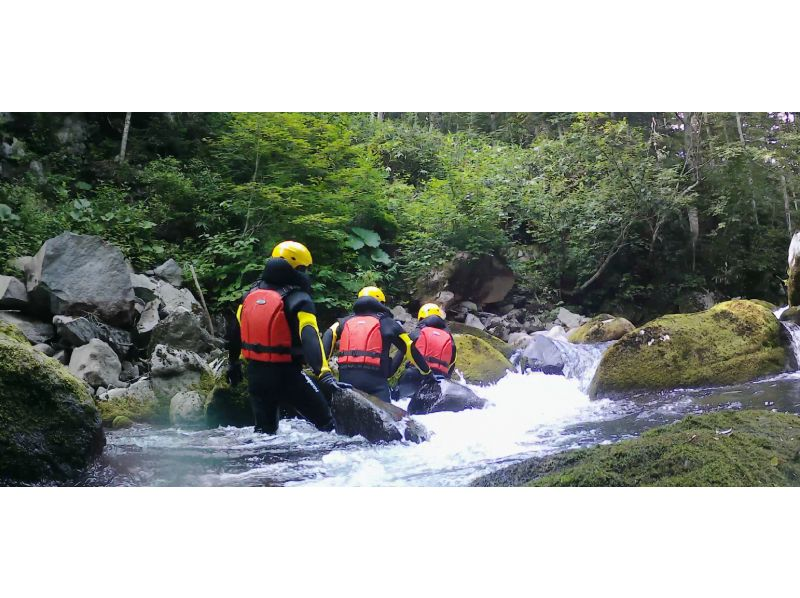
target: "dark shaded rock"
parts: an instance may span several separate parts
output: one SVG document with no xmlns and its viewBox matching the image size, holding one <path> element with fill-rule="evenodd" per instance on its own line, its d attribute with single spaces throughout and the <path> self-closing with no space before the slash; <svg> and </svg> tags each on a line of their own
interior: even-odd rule
<svg viewBox="0 0 800 598">
<path fill-rule="evenodd" d="M 514 285 L 514 274 L 508 266 L 495 256 L 485 255 L 477 258 L 466 252 L 460 252 L 447 264 L 418 281 L 416 287 L 416 297 L 422 303 L 434 301 L 446 308 L 451 304 L 460 300 L 469 300 L 479 304 L 497 303 L 504 299 Z M 445 298 L 444 293 L 452 295 Z"/>
<path fill-rule="evenodd" d="M 124 326 L 130 325 L 133 320 L 135 298 L 130 280 L 129 267 L 119 249 L 95 236 L 79 235 L 68 232 L 46 241 L 26 267 L 26 285 L 34 308 L 50 315 L 83 315 L 90 313 L 109 323 Z"/>
<path fill-rule="evenodd" d="M 0 309 L 7 310 L 21 310 L 28 307 L 28 299 L 26 287 L 21 281 L 13 277 L 0 275 Z"/>
<path fill-rule="evenodd" d="M 419 442 L 428 438 L 428 434 L 422 425 L 416 422 L 409 426 L 408 413 L 400 408 L 354 389 L 346 389 L 334 393 L 331 404 L 337 433 L 349 436 L 361 435 L 372 443 L 397 441 L 404 439 L 414 442 Z"/>
<path fill-rule="evenodd" d="M 0 333 L 0 442 L 0 484 L 33 483 L 50 480 L 66 480 L 72 478 L 96 456 L 101 453 L 105 442 L 99 414 L 90 395 L 82 383 L 68 372 L 61 364 L 8 335 Z"/>
<path fill-rule="evenodd" d="M 457 412 L 469 409 L 481 409 L 487 406 L 488 401 L 478 396 L 469 388 L 459 383 L 449 380 L 441 380 L 436 387 L 422 387 L 415 394 L 408 406 L 408 413 L 414 415 L 446 411 Z"/>
<path fill-rule="evenodd" d="M 33 344 L 45 343 L 50 340 L 55 336 L 55 330 L 52 324 L 38 320 L 38 319 L 16 311 L 0 311 L 0 322 L 2 322 L 16 326 L 23 335 Z"/>
<path fill-rule="evenodd" d="M 131 335 L 127 331 L 107 325 L 93 318 L 62 316 L 54 316 L 53 321 L 61 347 L 81 347 L 96 338 L 108 344 L 119 357 L 124 358 L 129 355 L 133 344 Z"/>
</svg>

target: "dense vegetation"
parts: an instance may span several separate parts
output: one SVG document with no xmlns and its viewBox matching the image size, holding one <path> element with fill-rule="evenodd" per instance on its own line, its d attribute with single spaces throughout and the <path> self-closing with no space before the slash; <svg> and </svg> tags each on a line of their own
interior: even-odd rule
<svg viewBox="0 0 800 598">
<path fill-rule="evenodd" d="M 798 215 L 796 196 L 800 183 L 800 132 L 792 113 L 360 113 L 132 113 L 126 130 L 126 114 L 62 114 L 4 113 L 0 115 L 0 255 L 9 258 L 36 252 L 42 241 L 65 230 L 101 235 L 121 247 L 137 268 L 149 268 L 170 256 L 195 265 L 202 284 L 218 307 L 235 299 L 261 269 L 268 251 L 279 239 L 292 238 L 308 244 L 314 254 L 316 300 L 330 309 L 348 306 L 359 287 L 375 282 L 387 288 L 393 302 L 405 300 L 412 281 L 458 251 L 503 255 L 517 275 L 519 292 L 547 305 L 561 301 L 591 311 L 621 312 L 638 321 L 645 314 L 674 311 L 685 296 L 698 291 L 783 301 L 786 247 Z"/>
</svg>

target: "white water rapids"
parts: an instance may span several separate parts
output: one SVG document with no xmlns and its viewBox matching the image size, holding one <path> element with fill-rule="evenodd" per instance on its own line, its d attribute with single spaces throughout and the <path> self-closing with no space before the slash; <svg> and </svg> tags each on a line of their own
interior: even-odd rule
<svg viewBox="0 0 800 598">
<path fill-rule="evenodd" d="M 456 413 L 446 412 L 415 416 L 432 434 L 430 441 L 419 444 L 400 442 L 372 445 L 360 437 L 351 438 L 320 432 L 303 420 L 282 420 L 277 436 L 256 435 L 251 428 L 221 428 L 214 430 L 161 429 L 142 425 L 108 433 L 108 445 L 102 460 L 82 483 L 94 485 L 311 485 L 334 486 L 462 486 L 479 476 L 524 459 L 577 447 L 617 441 L 693 413 L 719 408 L 768 408 L 800 412 L 800 373 L 787 374 L 763 381 L 720 389 L 676 391 L 622 400 L 589 400 L 586 390 L 605 350 L 611 345 L 576 345 L 555 340 L 566 357 L 565 376 L 511 371 L 495 385 L 471 388 L 492 404 L 487 408 Z M 800 327 L 787 327 L 800 356 Z"/>
</svg>

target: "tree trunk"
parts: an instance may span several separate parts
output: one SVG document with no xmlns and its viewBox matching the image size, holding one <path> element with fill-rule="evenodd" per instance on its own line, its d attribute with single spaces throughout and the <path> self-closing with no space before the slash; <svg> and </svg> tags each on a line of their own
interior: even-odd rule
<svg viewBox="0 0 800 598">
<path fill-rule="evenodd" d="M 127 112 L 126 114 L 123 131 L 119 156 L 119 162 L 121 163 L 125 161 L 126 150 L 130 125 L 131 118 L 132 112 Z"/>
<path fill-rule="evenodd" d="M 383 122 L 384 120 L 384 112 L 377 112 L 377 118 L 379 122 Z"/>
<path fill-rule="evenodd" d="M 781 178 L 782 188 L 784 199 L 784 205 L 785 215 L 789 238 L 791 239 L 793 234 L 791 219 L 791 213 L 788 193 L 785 175 L 781 174 Z"/>
<path fill-rule="evenodd" d="M 757 206 L 755 198 L 755 191 L 752 176 L 752 170 L 748 162 L 748 182 L 751 192 L 751 202 L 754 215 L 754 220 L 757 227 L 759 224 Z M 746 147 L 746 142 L 744 136 L 740 114 L 736 111 L 735 115 L 740 141 L 743 147 Z"/>
</svg>

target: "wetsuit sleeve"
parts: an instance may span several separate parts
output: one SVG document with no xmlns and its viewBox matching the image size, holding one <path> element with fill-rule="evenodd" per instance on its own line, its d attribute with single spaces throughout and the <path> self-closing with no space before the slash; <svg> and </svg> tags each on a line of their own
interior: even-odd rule
<svg viewBox="0 0 800 598">
<path fill-rule="evenodd" d="M 306 362 L 317 376 L 330 371 L 330 369 L 320 336 L 317 322 L 315 314 L 301 311 L 298 314 L 299 333 Z"/>
<path fill-rule="evenodd" d="M 237 310 L 235 320 L 232 321 L 227 332 L 227 337 L 229 356 L 229 363 L 234 363 L 240 359 L 241 351 L 241 326 L 240 328 L 241 314 L 243 304 L 240 304 Z"/>
<path fill-rule="evenodd" d="M 395 322 L 392 331 L 393 332 L 391 341 L 394 346 L 396 346 L 405 359 L 407 359 L 424 375 L 428 375 L 431 371 L 426 361 L 416 348 L 408 333 L 403 329 L 401 325 Z M 393 360 L 392 366 L 395 364 Z"/>
<path fill-rule="evenodd" d="M 338 331 L 340 323 L 337 321 L 326 330 L 322 338 L 323 344 L 323 350 L 328 360 L 332 357 L 333 350 L 338 339 Z"/>
<path fill-rule="evenodd" d="M 456 360 L 457 350 L 455 340 L 451 333 L 452 345 L 452 356 L 451 361 L 448 372 L 448 377 L 452 377 L 453 373 L 454 373 Z"/>
<path fill-rule="evenodd" d="M 404 361 L 405 361 L 406 353 L 405 351 L 399 349 L 391 359 L 389 370 L 389 377 L 393 376 L 401 366 Z"/>
</svg>

